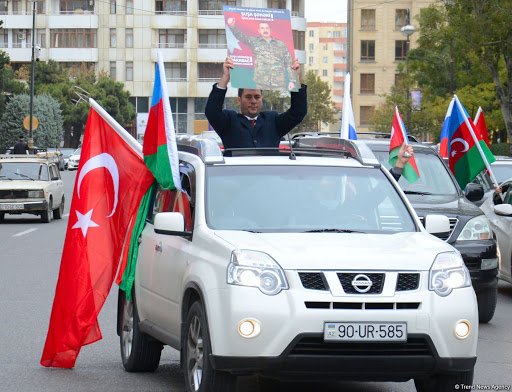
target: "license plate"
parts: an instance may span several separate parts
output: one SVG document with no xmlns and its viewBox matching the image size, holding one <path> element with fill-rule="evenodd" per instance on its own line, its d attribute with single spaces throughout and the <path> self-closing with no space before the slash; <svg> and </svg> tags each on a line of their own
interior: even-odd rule
<svg viewBox="0 0 512 392">
<path fill-rule="evenodd" d="M 403 322 L 396 323 L 376 322 L 353 322 L 349 323 L 341 322 L 326 322 L 324 325 L 324 341 L 342 341 L 365 342 L 405 342 L 407 339 L 407 325 Z"/>
<path fill-rule="evenodd" d="M 4 203 L 0 204 L 0 210 L 20 210 L 24 209 L 24 205 L 22 204 L 11 204 Z"/>
</svg>

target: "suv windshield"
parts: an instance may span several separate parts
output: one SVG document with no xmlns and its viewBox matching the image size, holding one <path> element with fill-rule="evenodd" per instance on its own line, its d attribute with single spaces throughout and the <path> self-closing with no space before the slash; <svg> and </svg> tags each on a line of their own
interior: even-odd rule
<svg viewBox="0 0 512 392">
<path fill-rule="evenodd" d="M 211 166 L 207 168 L 206 195 L 206 218 L 209 228 L 225 230 L 241 230 L 261 232 L 282 232 L 351 231 L 380 233 L 416 231 L 414 222 L 398 193 L 381 171 L 370 168 L 350 168 L 315 166 Z"/>
<path fill-rule="evenodd" d="M 405 193 L 415 193 L 431 195 L 453 195 L 458 193 L 456 186 L 448 172 L 446 166 L 439 157 L 433 154 L 426 153 L 424 154 L 415 150 L 416 161 L 420 175 L 419 179 L 414 183 L 409 183 L 405 178 L 401 177 L 399 183 Z M 375 155 L 381 164 L 390 169 L 388 160 L 389 156 L 389 152 L 379 151 L 374 151 Z"/>
<path fill-rule="evenodd" d="M 49 177 L 48 168 L 46 164 L 37 162 L 2 162 L 0 165 L 0 179 L 19 180 L 41 180 L 48 181 Z"/>
</svg>

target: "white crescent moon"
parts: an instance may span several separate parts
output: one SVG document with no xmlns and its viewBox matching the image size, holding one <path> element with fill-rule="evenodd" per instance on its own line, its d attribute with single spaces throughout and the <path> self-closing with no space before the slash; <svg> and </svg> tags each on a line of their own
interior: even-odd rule
<svg viewBox="0 0 512 392">
<path fill-rule="evenodd" d="M 450 149 L 451 151 L 451 147 L 455 142 L 459 142 L 463 144 L 464 148 L 462 151 L 455 151 L 453 152 L 452 156 L 454 156 L 456 152 L 460 152 L 462 153 L 468 151 L 469 147 L 469 143 L 465 140 L 462 138 L 454 138 L 450 143 Z"/>
<path fill-rule="evenodd" d="M 91 158 L 83 165 L 79 175 L 77 187 L 77 194 L 80 199 L 80 195 L 81 183 L 84 177 L 91 171 L 97 168 L 103 167 L 108 170 L 111 176 L 113 181 L 114 191 L 114 204 L 111 213 L 106 217 L 111 217 L 115 212 L 118 203 L 119 181 L 119 173 L 117 165 L 115 161 L 112 156 L 106 153 L 103 153 L 98 155 Z"/>
</svg>

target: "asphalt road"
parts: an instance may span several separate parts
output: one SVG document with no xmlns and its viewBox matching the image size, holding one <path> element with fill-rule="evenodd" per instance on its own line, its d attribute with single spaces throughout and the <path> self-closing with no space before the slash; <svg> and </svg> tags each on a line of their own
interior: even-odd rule
<svg viewBox="0 0 512 392">
<path fill-rule="evenodd" d="M 179 363 L 179 354 L 168 347 L 164 349 L 160 366 L 154 374 L 131 374 L 124 371 L 120 359 L 118 338 L 115 331 L 116 315 L 117 287 L 113 288 L 100 315 L 100 324 L 103 334 L 102 340 L 82 349 L 74 369 L 70 370 L 45 368 L 39 365 L 40 358 L 46 335 L 51 307 L 60 264 L 60 259 L 67 223 L 72 189 L 76 172 L 61 172 L 64 181 L 67 202 L 64 219 L 45 224 L 41 223 L 39 217 L 29 215 L 13 216 L 7 215 L 4 223 L 0 225 L 0 370 L 0 392 L 66 392 L 107 391 L 111 392 L 150 391 L 183 392 L 184 388 Z M 512 285 L 500 282 L 497 312 L 490 324 L 480 326 L 478 353 L 474 382 L 475 386 L 512 385 Z M 396 392 L 415 391 L 413 381 L 405 383 L 345 383 L 319 385 L 303 384 L 292 384 L 280 385 L 275 389 L 284 392 L 309 392 L 313 390 L 329 392 L 340 391 Z M 245 392 L 250 390 L 250 382 L 240 384 L 239 390 Z"/>
</svg>

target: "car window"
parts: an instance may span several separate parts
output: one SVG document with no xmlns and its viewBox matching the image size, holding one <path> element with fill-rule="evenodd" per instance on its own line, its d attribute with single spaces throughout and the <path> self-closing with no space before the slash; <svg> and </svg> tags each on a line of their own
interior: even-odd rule
<svg viewBox="0 0 512 392">
<path fill-rule="evenodd" d="M 505 165 L 503 164 L 492 164 L 491 167 L 494 174 L 498 183 L 501 183 L 507 180 L 512 178 L 512 162 L 511 160 L 510 164 Z"/>
<path fill-rule="evenodd" d="M 49 179 L 48 165 L 44 163 L 36 162 L 2 162 L 0 165 L 0 179 L 19 180 L 39 180 L 48 181 Z"/>
<path fill-rule="evenodd" d="M 409 191 L 414 192 L 423 192 L 438 195 L 450 195 L 457 194 L 458 190 L 450 175 L 446 166 L 439 157 L 433 154 L 422 154 L 415 151 L 415 158 L 420 175 L 419 179 L 414 183 L 409 183 L 405 178 L 401 177 L 399 183 L 402 188 L 405 192 Z M 391 167 L 388 162 L 389 156 L 389 152 L 375 151 L 374 152 L 379 162 L 389 169 Z"/>
<path fill-rule="evenodd" d="M 81 153 L 81 148 L 77 148 L 73 153 L 73 155 L 80 155 Z"/>
<path fill-rule="evenodd" d="M 311 166 L 216 166 L 207 168 L 206 195 L 206 218 L 208 226 L 214 229 L 259 231 L 266 232 L 299 232 L 318 230 L 350 230 L 377 233 L 397 231 L 415 231 L 415 225 L 403 201 L 393 186 L 381 171 L 368 168 L 350 168 Z"/>
<path fill-rule="evenodd" d="M 193 204 L 189 194 L 190 186 L 189 180 L 186 176 L 182 176 L 182 184 L 183 190 L 167 190 L 159 187 L 156 192 L 155 199 L 153 206 L 153 218 L 156 213 L 165 212 L 179 212 L 184 216 L 185 230 L 190 232 L 193 228 Z"/>
</svg>

